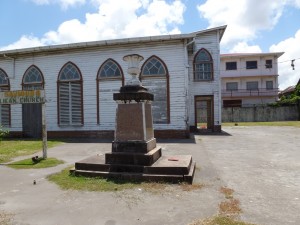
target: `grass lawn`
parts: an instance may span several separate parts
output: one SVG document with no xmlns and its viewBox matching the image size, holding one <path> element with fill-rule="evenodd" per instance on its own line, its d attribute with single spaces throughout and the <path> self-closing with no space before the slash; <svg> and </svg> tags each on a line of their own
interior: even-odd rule
<svg viewBox="0 0 300 225">
<path fill-rule="evenodd" d="M 230 122 L 222 123 L 222 126 L 236 126 L 237 123 L 237 126 L 287 126 L 300 127 L 300 121 L 274 121 L 272 122 Z"/>
<path fill-rule="evenodd" d="M 6 165 L 8 166 L 15 169 L 38 169 L 42 168 L 53 167 L 64 163 L 64 161 L 53 158 L 46 158 L 48 159 L 38 158 L 40 159 L 36 162 L 32 162 L 34 161 L 31 158 L 18 161 Z"/>
<path fill-rule="evenodd" d="M 71 189 L 72 190 L 96 191 L 119 191 L 127 189 L 140 188 L 147 191 L 155 193 L 159 193 L 164 190 L 169 186 L 175 186 L 164 183 L 148 182 L 131 182 L 120 180 L 107 179 L 97 178 L 91 178 L 80 176 L 75 176 L 70 174 L 70 168 L 67 168 L 62 171 L 58 173 L 48 176 L 47 179 L 57 184 L 61 188 L 65 190 Z M 184 191 L 191 191 L 196 189 L 200 189 L 204 186 L 201 184 L 191 184 L 193 185 L 183 183 L 178 186 Z"/>
<path fill-rule="evenodd" d="M 8 162 L 12 160 L 14 158 L 19 156 L 30 155 L 40 151 L 42 151 L 42 142 L 41 140 L 31 139 L 3 139 L 0 143 L 0 163 Z M 48 148 L 50 148 L 60 144 L 64 143 L 63 141 L 59 140 L 48 140 L 47 142 Z"/>
</svg>

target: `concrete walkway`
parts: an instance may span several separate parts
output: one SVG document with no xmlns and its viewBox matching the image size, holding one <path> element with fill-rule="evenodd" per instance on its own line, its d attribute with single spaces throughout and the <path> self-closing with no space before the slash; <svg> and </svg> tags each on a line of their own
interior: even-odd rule
<svg viewBox="0 0 300 225">
<path fill-rule="evenodd" d="M 184 191 L 176 185 L 172 185 L 162 192 L 154 193 L 141 189 L 137 189 L 115 192 L 96 192 L 68 191 L 62 190 L 56 185 L 47 181 L 46 176 L 59 171 L 77 161 L 96 154 L 102 154 L 111 150 L 111 143 L 97 143 L 93 142 L 81 143 L 69 143 L 49 149 L 48 156 L 64 160 L 66 163 L 53 168 L 29 170 L 15 170 L 0 164 L 0 214 L 6 213 L 10 215 L 12 224 L 21 225 L 84 225 L 136 225 L 141 224 L 146 225 L 171 224 L 187 225 L 194 220 L 213 216 L 217 214 L 219 202 L 224 201 L 224 196 L 220 191 L 220 187 L 225 186 L 234 189 L 234 197 L 240 201 L 242 210 L 240 217 L 243 221 L 268 225 L 296 225 L 300 223 L 300 128 L 286 127 L 227 127 L 223 130 L 229 135 L 195 135 L 194 139 L 187 140 L 163 141 L 158 144 L 163 147 L 163 155 L 180 154 L 191 154 L 197 163 L 197 167 L 194 182 L 204 184 L 204 188 L 191 191 Z M 33 185 L 33 180 L 37 180 L 37 185 Z"/>
</svg>

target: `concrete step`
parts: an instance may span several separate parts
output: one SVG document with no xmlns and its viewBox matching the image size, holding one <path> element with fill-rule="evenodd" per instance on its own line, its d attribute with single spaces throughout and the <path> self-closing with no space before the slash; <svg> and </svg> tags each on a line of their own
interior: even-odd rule
<svg viewBox="0 0 300 225">
<path fill-rule="evenodd" d="M 108 164 L 128 164 L 133 165 L 150 166 L 154 163 L 160 158 L 162 154 L 161 151 L 161 147 L 157 147 L 152 150 L 146 153 L 147 154 L 140 153 L 120 152 L 105 153 L 105 163 Z"/>
<path fill-rule="evenodd" d="M 121 179 L 133 181 L 143 181 L 166 182 L 170 182 L 174 183 L 183 182 L 192 183 L 196 167 L 196 163 L 192 161 L 192 156 L 182 156 L 178 155 L 172 156 L 163 156 L 155 163 L 151 166 L 130 165 L 122 164 L 105 164 L 104 155 L 100 156 L 94 156 L 86 159 L 79 162 L 75 163 L 75 168 L 70 171 L 76 175 L 95 177 Z"/>
<path fill-rule="evenodd" d="M 170 156 L 161 156 L 154 164 L 150 166 L 146 166 L 144 169 L 144 173 L 153 174 L 159 174 L 178 175 L 185 175 L 189 174 L 190 169 L 193 161 L 192 160 L 192 156 L 190 155 L 172 155 Z"/>
<path fill-rule="evenodd" d="M 78 162 L 75 162 L 75 170 L 82 170 L 99 171 L 106 171 L 108 172 L 110 168 L 110 165 L 106 164 L 105 163 L 105 159 L 104 155 L 97 155 L 85 159 Z"/>
<path fill-rule="evenodd" d="M 150 139 L 152 140 L 144 141 L 123 141 L 125 142 L 119 141 L 113 141 L 112 144 L 112 152 L 120 152 L 139 153 L 144 153 L 144 154 L 150 151 L 156 147 L 156 139 L 154 138 Z"/>
<path fill-rule="evenodd" d="M 166 175 L 152 174 L 134 173 L 130 173 L 110 172 L 90 171 L 80 170 L 75 170 L 73 173 L 78 176 L 78 175 L 90 177 L 94 177 L 107 178 L 116 179 L 127 180 L 133 182 L 147 181 L 152 182 L 168 182 L 173 183 L 188 182 L 190 179 L 186 181 L 184 176 L 176 175 Z"/>
</svg>

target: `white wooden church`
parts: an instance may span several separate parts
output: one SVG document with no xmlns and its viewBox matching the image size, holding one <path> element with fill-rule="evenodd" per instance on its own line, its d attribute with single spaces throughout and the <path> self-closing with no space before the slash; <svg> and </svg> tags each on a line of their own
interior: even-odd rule
<svg viewBox="0 0 300 225">
<path fill-rule="evenodd" d="M 188 137 L 190 132 L 200 131 L 221 132 L 221 87 L 219 67 L 220 63 L 220 42 L 227 26 L 223 26 L 186 34 L 140 37 L 48 46 L 0 51 L 0 91 L 33 90 L 44 90 L 46 97 L 46 120 L 48 137 L 85 137 L 112 138 L 115 127 L 115 116 L 116 104 L 113 100 L 113 93 L 117 93 L 130 77 L 127 73 L 127 63 L 122 60 L 124 56 L 130 54 L 139 54 L 145 59 L 140 63 L 141 71 L 139 77 L 144 87 L 148 88 L 149 92 L 154 94 L 154 101 L 152 105 L 152 111 L 155 134 L 156 138 L 183 138 Z M 0 103 L 0 125 L 10 130 L 10 135 L 29 137 L 41 137 L 42 125 L 42 115 L 41 104 L 6 104 Z"/>
</svg>

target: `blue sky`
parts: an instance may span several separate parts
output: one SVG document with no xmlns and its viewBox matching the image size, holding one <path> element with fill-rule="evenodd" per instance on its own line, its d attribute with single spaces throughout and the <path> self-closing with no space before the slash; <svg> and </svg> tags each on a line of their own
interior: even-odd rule
<svg viewBox="0 0 300 225">
<path fill-rule="evenodd" d="M 286 52 L 279 60 L 287 62 L 279 64 L 279 80 L 281 89 L 296 83 L 300 77 L 300 0 L 163 0 L 40 0 L 0 0 L 0 50 L 86 41 L 128 37 L 178 33 L 187 33 L 212 27 L 228 25 L 221 43 L 221 53 L 236 52 Z M 291 70 L 290 63 L 291 59 L 295 59 L 295 70 Z"/>
</svg>

